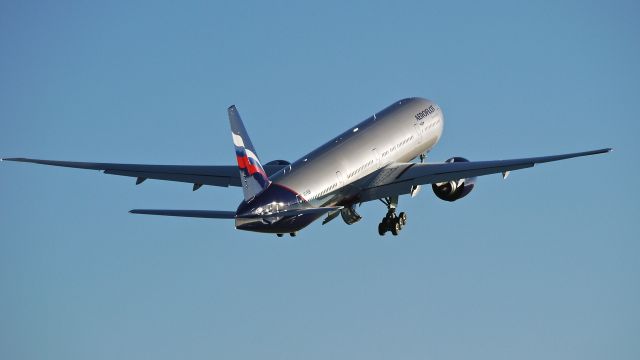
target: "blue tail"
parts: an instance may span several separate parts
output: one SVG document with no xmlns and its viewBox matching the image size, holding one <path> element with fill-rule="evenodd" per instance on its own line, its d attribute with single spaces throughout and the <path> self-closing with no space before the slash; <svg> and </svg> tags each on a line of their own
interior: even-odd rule
<svg viewBox="0 0 640 360">
<path fill-rule="evenodd" d="M 269 186 L 270 182 L 258 158 L 257 154 L 236 108 L 233 104 L 228 109 L 228 113 L 239 171 L 245 200 L 250 200 Z"/>
</svg>

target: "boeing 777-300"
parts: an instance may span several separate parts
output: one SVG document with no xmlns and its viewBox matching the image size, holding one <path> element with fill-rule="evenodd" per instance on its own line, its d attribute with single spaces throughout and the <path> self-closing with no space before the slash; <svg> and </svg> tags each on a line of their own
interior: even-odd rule
<svg viewBox="0 0 640 360">
<path fill-rule="evenodd" d="M 478 176 L 501 173 L 505 179 L 510 171 L 532 167 L 536 164 L 610 152 L 610 148 L 540 157 L 486 161 L 470 161 L 462 157 L 453 157 L 441 163 L 425 163 L 426 154 L 439 142 L 443 132 L 444 118 L 441 108 L 435 102 L 421 98 L 408 98 L 396 102 L 344 132 L 292 163 L 278 160 L 262 164 L 235 106 L 227 108 L 237 165 L 207 166 L 183 165 L 151 165 L 62 161 L 21 158 L 7 158 L 3 160 L 85 169 L 100 170 L 107 174 L 135 177 L 137 185 L 149 179 L 192 183 L 194 191 L 205 185 L 226 187 L 233 186 L 242 188 L 244 197 L 235 211 L 135 209 L 129 212 L 139 214 L 235 220 L 236 229 L 281 235 L 288 233 L 292 236 L 316 220 L 324 217 L 323 225 L 339 216 L 350 226 L 361 219 L 355 208 L 362 203 L 380 199 L 388 209 L 378 226 L 378 233 L 383 236 L 387 231 L 396 236 L 407 223 L 406 212 L 395 213 L 400 195 L 416 196 L 422 185 L 430 185 L 437 198 L 452 202 L 467 196 L 473 190 Z"/>
</svg>

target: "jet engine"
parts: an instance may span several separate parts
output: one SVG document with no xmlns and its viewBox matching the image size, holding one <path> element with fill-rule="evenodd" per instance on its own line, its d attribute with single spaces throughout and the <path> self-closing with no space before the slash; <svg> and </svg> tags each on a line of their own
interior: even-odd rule
<svg viewBox="0 0 640 360">
<path fill-rule="evenodd" d="M 437 197 L 443 200 L 451 202 L 458 200 L 468 195 L 473 189 L 476 181 L 476 177 L 472 177 L 470 178 L 465 178 L 457 180 L 432 184 L 433 191 Z M 470 161 L 462 157 L 454 157 L 446 160 L 447 163 L 464 162 L 468 162 Z"/>
<path fill-rule="evenodd" d="M 272 176 L 275 173 L 282 170 L 283 169 L 290 168 L 291 163 L 289 161 L 283 160 L 272 160 L 274 161 L 267 162 L 265 165 L 265 172 L 266 170 L 268 176 Z"/>
<path fill-rule="evenodd" d="M 280 165 L 284 166 L 292 164 L 288 161 L 284 160 L 274 160 L 264 164 L 267 165 Z"/>
</svg>

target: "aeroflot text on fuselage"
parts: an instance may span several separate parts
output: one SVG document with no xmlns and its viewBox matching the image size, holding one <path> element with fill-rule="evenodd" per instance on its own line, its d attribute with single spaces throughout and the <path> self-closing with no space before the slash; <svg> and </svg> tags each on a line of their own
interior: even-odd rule
<svg viewBox="0 0 640 360">
<path fill-rule="evenodd" d="M 430 115 L 436 111 L 435 107 L 432 105 L 427 108 L 423 110 L 415 115 L 416 120 L 421 120 L 426 117 Z"/>
</svg>

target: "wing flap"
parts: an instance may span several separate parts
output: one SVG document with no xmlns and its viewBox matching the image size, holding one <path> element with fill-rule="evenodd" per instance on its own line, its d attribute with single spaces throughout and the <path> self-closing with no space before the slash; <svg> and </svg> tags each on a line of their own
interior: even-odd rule
<svg viewBox="0 0 640 360">
<path fill-rule="evenodd" d="M 223 187 L 236 186 L 240 186 L 240 180 L 236 174 L 230 177 L 193 174 L 170 173 L 135 171 L 113 170 L 105 170 L 104 174 L 116 175 L 159 180 L 181 182 L 206 185 Z"/>
</svg>

